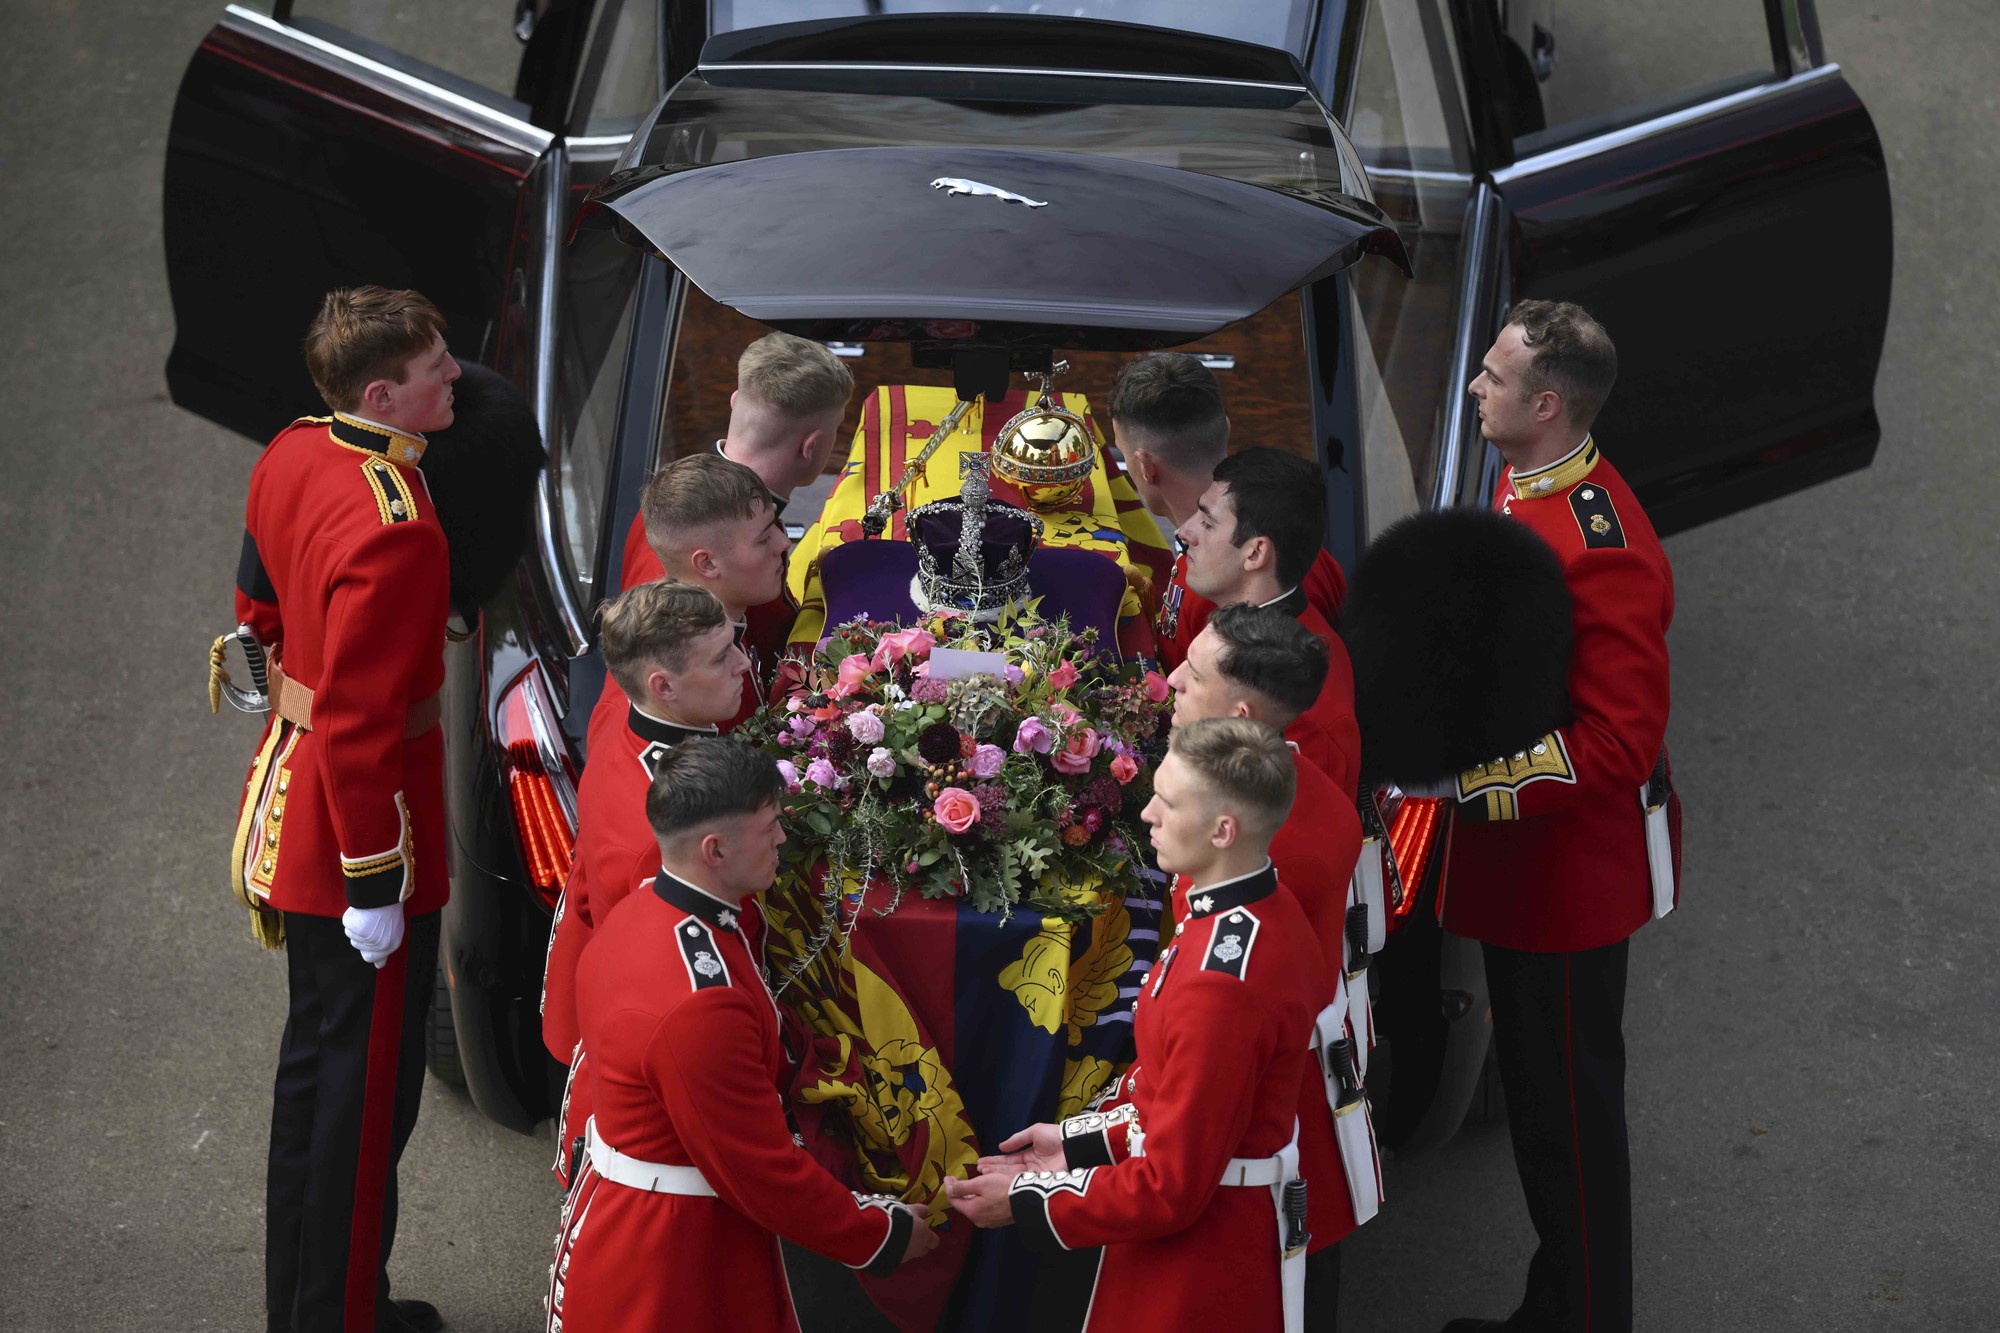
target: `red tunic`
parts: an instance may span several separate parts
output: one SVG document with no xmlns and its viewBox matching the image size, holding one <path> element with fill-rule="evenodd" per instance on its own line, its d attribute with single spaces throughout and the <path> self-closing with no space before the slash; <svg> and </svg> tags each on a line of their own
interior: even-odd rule
<svg viewBox="0 0 2000 1333">
<path fill-rule="evenodd" d="M 1084 1116 L 1064 1124 L 1070 1171 L 1023 1173 L 1009 1190 L 1013 1214 L 1025 1242 L 1043 1251 L 1105 1245 L 1087 1328 L 1163 1330 L 1276 1329 L 1282 1326 L 1279 1239 L 1270 1188 L 1219 1185 L 1230 1160 L 1269 1158 L 1292 1141 L 1313 1019 L 1333 990 L 1303 911 L 1268 865 L 1258 873 L 1196 892 L 1173 943 L 1143 980 L 1134 1010 L 1136 1061 L 1107 1099 L 1104 1115 L 1118 1124 L 1117 1133 L 1089 1132 Z"/>
<path fill-rule="evenodd" d="M 1351 807 L 1357 799 L 1360 743 L 1355 710 L 1352 666 L 1342 640 L 1316 607 L 1306 603 L 1298 589 L 1275 604 L 1291 612 L 1327 645 L 1328 671 L 1317 701 L 1285 729 L 1285 736 L 1335 784 Z"/>
<path fill-rule="evenodd" d="M 578 831 L 572 867 L 555 915 L 545 970 L 542 1004 L 544 1042 L 553 1057 L 569 1064 L 578 1041 L 574 988 L 576 964 L 596 925 L 634 886 L 658 871 L 658 843 L 646 818 L 645 803 L 659 755 L 685 737 L 716 734 L 714 729 L 685 728 L 646 716 L 627 706 L 623 713 L 601 708 L 591 716 L 587 763 L 578 791 Z"/>
<path fill-rule="evenodd" d="M 1460 775 L 1439 914 L 1443 927 L 1462 936 L 1520 950 L 1566 952 L 1605 946 L 1625 938 L 1651 917 L 1651 886 L 1639 792 L 1661 756 L 1670 705 L 1666 636 L 1674 604 L 1671 568 L 1647 517 L 1626 483 L 1588 440 L 1564 460 L 1530 474 L 1504 476 L 1497 508 L 1533 528 L 1560 556 L 1574 607 L 1569 689 L 1573 721 L 1521 753 Z"/>
<path fill-rule="evenodd" d="M 1168 588 L 1162 597 L 1155 637 L 1163 670 L 1169 672 L 1185 660 L 1187 649 L 1205 626 L 1215 604 L 1188 589 L 1185 582 L 1186 559 L 1184 553 L 1176 556 Z M 1309 602 L 1330 625 L 1337 624 L 1345 590 L 1345 577 L 1338 563 L 1325 549 L 1320 551 L 1301 585 Z"/>
<path fill-rule="evenodd" d="M 578 968 L 578 1005 L 598 1132 L 606 1144 L 642 1162 L 695 1167 L 715 1196 L 654 1193 L 606 1179 L 588 1165 L 565 1200 L 549 1292 L 550 1329 L 571 1333 L 759 1333 L 797 1328 L 782 1265 L 778 1236 L 874 1274 L 895 1270 L 912 1231 L 908 1213 L 846 1189 L 794 1141 L 778 1090 L 787 1073 L 776 1007 L 737 925 L 740 911 L 664 875 L 627 899 L 608 919 Z"/>
<path fill-rule="evenodd" d="M 301 419 L 274 438 L 252 470 L 235 607 L 293 680 L 313 691 L 310 731 L 271 716 L 247 785 L 239 824 L 246 850 L 242 872 L 249 889 L 280 911 L 339 918 L 348 906 L 377 907 L 403 901 L 411 915 L 439 910 L 448 897 L 442 732 L 437 726 L 406 740 L 411 707 L 436 695 L 444 680 L 443 645 L 448 606 L 448 550 L 417 463 L 423 442 L 340 416 Z"/>
<path fill-rule="evenodd" d="M 1362 832 L 1358 810 L 1317 767 L 1293 750 L 1297 783 L 1292 811 L 1271 842 L 1270 855 L 1281 885 L 1296 898 L 1320 947 L 1323 969 L 1329 984 L 1344 964 L 1344 931 L 1351 876 L 1360 853 Z M 1357 1228 L 1323 1081 L 1310 1073 L 1301 1083 L 1299 1105 L 1301 1174 L 1308 1180 L 1308 1224 L 1312 1235 L 1309 1250 L 1315 1252 L 1343 1238 Z M 1176 877 L 1170 898 L 1173 921 L 1187 920 L 1187 879 Z M 1330 988 L 1322 1004 L 1335 998 Z"/>
</svg>

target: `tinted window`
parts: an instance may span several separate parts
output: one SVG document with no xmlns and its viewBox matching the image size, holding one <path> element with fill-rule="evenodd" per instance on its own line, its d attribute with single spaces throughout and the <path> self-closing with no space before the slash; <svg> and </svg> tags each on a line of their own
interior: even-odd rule
<svg viewBox="0 0 2000 1333">
<path fill-rule="evenodd" d="M 562 549 L 568 574 L 587 601 L 594 584 L 603 529 L 619 407 L 639 271 L 645 256 L 604 233 L 585 232 L 564 253 L 557 364 L 558 434 L 551 443 L 552 465 L 557 483 Z"/>
<path fill-rule="evenodd" d="M 291 9 L 290 26 L 450 91 L 456 91 L 526 118 L 529 109 L 511 98 L 524 49 L 511 27 L 511 7 L 504 5 L 471 8 L 433 3 L 389 5 L 377 0 L 296 0 Z M 269 16 L 274 10 L 270 0 L 256 0 L 247 7 Z"/>
<path fill-rule="evenodd" d="M 626 0 L 600 7 L 595 15 L 579 83 L 578 113 L 573 117 L 573 132 L 584 136 L 610 136 L 634 133 L 664 93 L 659 0 Z"/>
<path fill-rule="evenodd" d="M 1526 156 L 1769 81 L 1775 76 L 1764 0 L 1709 0 L 1692 13 L 1686 6 L 1647 5 L 1626 0 L 1509 0 L 1502 5 L 1503 43 L 1515 113 L 1517 156 Z"/>
<path fill-rule="evenodd" d="M 1063 16 L 1134 23 L 1243 41 L 1302 54 L 1313 7 L 1312 0 L 1090 0 L 1066 0 L 1058 6 L 1040 0 L 828 0 L 712 0 L 711 31 L 718 32 L 818 19 L 933 13 L 1057 13 Z M 941 52 L 939 61 L 948 63 L 948 56 Z"/>
</svg>

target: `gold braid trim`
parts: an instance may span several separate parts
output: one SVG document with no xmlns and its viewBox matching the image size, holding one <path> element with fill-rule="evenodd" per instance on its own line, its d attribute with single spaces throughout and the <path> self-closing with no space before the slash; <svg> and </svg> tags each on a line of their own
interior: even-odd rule
<svg viewBox="0 0 2000 1333">
<path fill-rule="evenodd" d="M 219 713 L 223 685 L 232 683 L 226 668 L 226 647 L 233 635 L 225 634 L 217 637 L 211 649 L 209 663 L 210 667 L 208 694 L 212 714 Z"/>
<path fill-rule="evenodd" d="M 245 881 L 249 843 L 261 794 L 285 726 L 274 718 L 267 735 L 254 760 L 247 782 L 231 853 L 230 885 L 235 897 L 251 911 L 251 936 L 266 949 L 283 948 L 285 937 L 282 913 L 270 907 L 250 889 Z"/>
</svg>

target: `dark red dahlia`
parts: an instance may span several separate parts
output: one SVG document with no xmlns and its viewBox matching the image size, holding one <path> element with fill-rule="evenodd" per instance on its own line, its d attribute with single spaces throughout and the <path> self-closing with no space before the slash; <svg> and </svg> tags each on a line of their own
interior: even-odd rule
<svg viewBox="0 0 2000 1333">
<path fill-rule="evenodd" d="M 920 734 L 917 747 L 921 757 L 932 764 L 945 764 L 961 759 L 960 733 L 950 723 L 941 721 L 932 724 Z"/>
</svg>

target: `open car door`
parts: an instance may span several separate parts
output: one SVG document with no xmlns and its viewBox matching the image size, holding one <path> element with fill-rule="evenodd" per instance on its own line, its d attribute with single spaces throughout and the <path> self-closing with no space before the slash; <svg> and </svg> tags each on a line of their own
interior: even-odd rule
<svg viewBox="0 0 2000 1333">
<path fill-rule="evenodd" d="M 1136 350 L 1190 342 L 1375 252 L 1408 269 L 1398 234 L 1372 202 L 1358 161 L 1290 55 L 1265 48 L 1123 24 L 1017 15 L 921 15 L 782 25 L 715 37 L 590 200 L 586 216 L 662 253 L 714 300 L 766 324 L 820 340 L 912 342 L 919 352 L 1007 351 L 1025 369 L 1053 349 Z"/>
<path fill-rule="evenodd" d="M 529 105 L 311 18 L 280 22 L 243 5 L 231 5 L 195 54 L 179 89 L 169 137 L 164 186 L 164 239 L 177 332 L 166 375 L 175 403 L 261 441 L 319 401 L 299 356 L 299 341 L 326 290 L 366 283 L 420 288 L 443 310 L 453 352 L 473 357 L 490 348 L 506 290 L 533 208 L 532 180 L 554 137 L 529 121 Z"/>
<path fill-rule="evenodd" d="M 1620 379 L 1593 434 L 1639 494 L 1661 533 L 1682 529 L 1868 465 L 1881 435 L 1872 396 L 1887 323 L 1893 253 L 1888 181 L 1882 148 L 1866 108 L 1821 50 L 1811 0 L 1732 0 L 1666 25 L 1684 32 L 1686 51 L 1665 52 L 1638 5 L 1565 3 L 1528 44 L 1499 28 L 1487 0 L 1452 0 L 1486 166 L 1472 209 L 1503 302 L 1510 297 L 1574 300 L 1592 310 L 1618 342 Z M 1473 481 L 1483 449 L 1467 429 L 1464 498 L 1484 498 Z M 1488 325 L 1462 330 L 1473 371 L 1495 330 Z"/>
</svg>

